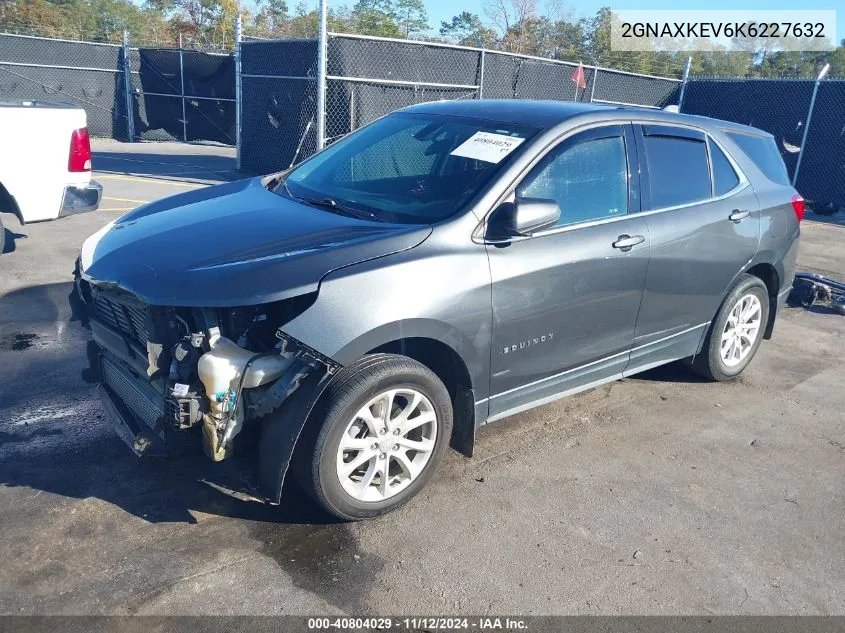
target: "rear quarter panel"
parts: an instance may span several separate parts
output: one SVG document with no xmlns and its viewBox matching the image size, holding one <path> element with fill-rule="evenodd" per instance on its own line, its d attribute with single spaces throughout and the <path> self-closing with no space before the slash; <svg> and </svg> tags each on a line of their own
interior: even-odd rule
<svg viewBox="0 0 845 633">
<path fill-rule="evenodd" d="M 735 159 L 748 178 L 759 203 L 760 213 L 760 243 L 758 251 L 748 268 L 763 263 L 771 264 L 776 270 L 778 277 L 778 294 L 784 293 L 790 289 L 795 272 L 800 232 L 800 225 L 791 203 L 791 199 L 797 192 L 792 186 L 779 184 L 770 180 L 728 135 L 721 132 L 718 137 Z"/>
<path fill-rule="evenodd" d="M 766 181 L 755 185 L 755 192 L 759 200 L 761 213 L 761 237 L 760 248 L 753 264 L 768 263 L 773 265 L 778 275 L 778 293 L 783 293 L 791 287 L 795 272 L 800 232 L 800 226 L 791 203 L 791 198 L 795 193 L 794 189 Z"/>
</svg>

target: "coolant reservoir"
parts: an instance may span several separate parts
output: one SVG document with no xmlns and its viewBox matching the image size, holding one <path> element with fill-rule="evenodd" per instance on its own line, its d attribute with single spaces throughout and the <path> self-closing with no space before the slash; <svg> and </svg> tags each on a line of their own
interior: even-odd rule
<svg viewBox="0 0 845 633">
<path fill-rule="evenodd" d="M 244 349 L 225 337 L 217 336 L 209 339 L 210 351 L 202 355 L 198 362 L 198 373 L 208 396 L 214 402 L 215 395 L 237 389 L 240 378 L 247 363 L 254 353 Z M 280 355 L 278 356 L 264 356 L 255 360 L 249 367 L 243 383 L 243 388 L 253 388 L 267 383 L 279 378 L 292 363 L 292 357 Z"/>
</svg>

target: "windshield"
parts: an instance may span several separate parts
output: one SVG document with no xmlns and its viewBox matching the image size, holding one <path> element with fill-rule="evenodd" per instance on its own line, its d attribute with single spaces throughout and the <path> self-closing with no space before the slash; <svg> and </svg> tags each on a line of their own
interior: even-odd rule
<svg viewBox="0 0 845 633">
<path fill-rule="evenodd" d="M 275 191 L 330 210 L 388 222 L 428 224 L 450 217 L 462 209 L 522 147 L 537 130 L 531 127 L 496 123 L 456 117 L 423 114 L 397 113 L 388 116 L 342 139 L 293 170 Z"/>
</svg>

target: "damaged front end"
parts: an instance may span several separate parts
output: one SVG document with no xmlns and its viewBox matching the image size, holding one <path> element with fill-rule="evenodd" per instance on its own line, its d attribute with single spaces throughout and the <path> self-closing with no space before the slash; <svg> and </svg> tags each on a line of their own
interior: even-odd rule
<svg viewBox="0 0 845 633">
<path fill-rule="evenodd" d="M 77 269 L 75 295 L 85 306 L 86 321 L 96 345 L 101 395 L 118 434 L 137 456 L 174 453 L 169 444 L 201 443 L 205 454 L 215 463 L 230 457 L 241 430 L 263 419 L 296 430 L 288 446 L 276 446 L 274 451 L 260 450 L 264 463 L 258 465 L 261 473 L 283 472 L 269 475 L 276 483 L 261 483 L 268 499 L 278 503 L 281 483 L 296 439 L 305 419 L 276 422 L 275 418 L 286 415 L 285 409 L 272 416 L 307 381 L 309 385 L 323 385 L 339 365 L 284 333 L 283 326 L 313 303 L 315 295 L 306 295 L 269 304 L 236 308 L 184 308 L 147 305 L 121 288 L 85 280 Z M 306 415 L 319 393 L 299 394 L 309 405 L 295 415 Z"/>
</svg>

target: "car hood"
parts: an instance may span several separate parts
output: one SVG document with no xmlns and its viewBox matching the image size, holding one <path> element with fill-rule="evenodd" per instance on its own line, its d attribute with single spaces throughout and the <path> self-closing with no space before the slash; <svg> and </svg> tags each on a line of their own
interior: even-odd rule
<svg viewBox="0 0 845 633">
<path fill-rule="evenodd" d="M 98 285 L 115 286 L 135 294 L 144 302 L 155 305 L 205 307 L 227 307 L 271 302 L 317 290 L 321 278 L 331 270 L 412 248 L 427 238 L 432 227 L 367 221 L 304 205 L 266 190 L 259 177 L 188 192 L 139 207 L 88 238 L 82 248 L 81 265 L 84 278 Z"/>
</svg>

